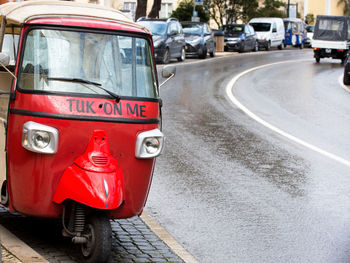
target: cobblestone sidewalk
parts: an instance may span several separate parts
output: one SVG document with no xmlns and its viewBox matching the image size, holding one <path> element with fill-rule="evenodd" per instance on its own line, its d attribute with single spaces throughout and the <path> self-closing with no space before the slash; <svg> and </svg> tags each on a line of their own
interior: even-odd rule
<svg viewBox="0 0 350 263">
<path fill-rule="evenodd" d="M 60 220 L 46 219 L 27 217 L 11 214 L 4 209 L 0 207 L 0 223 L 15 235 L 39 253 L 51 263 L 62 263 L 81 262 L 80 258 L 79 247 L 72 244 L 69 238 L 62 237 L 61 232 L 61 224 Z M 125 263 L 150 262 L 180 263 L 184 262 L 150 230 L 139 217 L 120 220 L 111 220 L 111 224 L 113 233 L 112 254 L 111 262 Z M 5 251 L 3 255 L 3 262 L 16 263 L 21 261 L 4 261 L 7 259 L 11 260 L 11 255 Z"/>
</svg>

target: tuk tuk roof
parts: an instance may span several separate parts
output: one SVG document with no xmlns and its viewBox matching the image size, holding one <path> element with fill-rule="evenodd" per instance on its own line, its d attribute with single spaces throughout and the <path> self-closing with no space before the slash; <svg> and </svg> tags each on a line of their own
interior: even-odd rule
<svg viewBox="0 0 350 263">
<path fill-rule="evenodd" d="M 348 30 L 349 30 L 350 18 L 347 16 L 334 16 L 322 15 L 318 15 L 316 19 L 316 23 L 315 25 L 313 39 L 319 40 L 338 41 L 346 41 L 350 40 L 350 36 Z"/>
<path fill-rule="evenodd" d="M 119 22 L 127 23 L 139 28 L 144 28 L 139 25 L 135 24 L 130 18 L 121 12 L 111 8 L 107 8 L 99 5 L 66 1 L 48 1 L 36 0 L 34 1 L 12 2 L 0 5 L 0 12 L 1 20 L 5 19 L 7 27 L 12 26 L 18 26 L 32 19 L 37 18 L 49 17 L 66 16 L 89 18 L 94 18 Z"/>
</svg>

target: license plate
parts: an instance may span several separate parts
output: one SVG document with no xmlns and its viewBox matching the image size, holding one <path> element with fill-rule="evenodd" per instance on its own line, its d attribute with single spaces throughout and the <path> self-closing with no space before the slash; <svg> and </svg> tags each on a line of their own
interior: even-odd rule
<svg viewBox="0 0 350 263">
<path fill-rule="evenodd" d="M 331 49 L 326 49 L 325 52 L 327 53 L 331 53 Z"/>
</svg>

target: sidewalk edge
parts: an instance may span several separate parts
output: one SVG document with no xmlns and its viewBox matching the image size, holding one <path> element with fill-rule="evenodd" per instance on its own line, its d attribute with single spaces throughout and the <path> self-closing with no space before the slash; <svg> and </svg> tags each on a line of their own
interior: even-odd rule
<svg viewBox="0 0 350 263">
<path fill-rule="evenodd" d="M 48 261 L 38 253 L 21 240 L 18 238 L 4 227 L 0 224 L 0 238 L 2 246 L 5 248 L 12 254 L 21 261 L 24 262 L 33 262 L 48 263 Z"/>
<path fill-rule="evenodd" d="M 181 245 L 157 222 L 154 220 L 148 212 L 144 210 L 141 216 L 140 217 L 145 224 L 167 245 L 170 249 L 186 263 L 198 263 L 198 261 Z"/>
</svg>

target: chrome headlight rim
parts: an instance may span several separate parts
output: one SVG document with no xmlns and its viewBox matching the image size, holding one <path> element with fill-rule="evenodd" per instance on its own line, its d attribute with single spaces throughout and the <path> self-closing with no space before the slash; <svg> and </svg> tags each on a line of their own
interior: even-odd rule
<svg viewBox="0 0 350 263">
<path fill-rule="evenodd" d="M 155 129 L 151 130 L 139 133 L 137 136 L 135 148 L 135 157 L 139 159 L 143 159 L 154 158 L 158 156 L 162 153 L 164 144 L 164 134 L 158 129 Z M 146 145 L 152 141 L 154 142 L 150 149 L 150 145 Z M 155 149 L 151 149 L 154 148 L 155 144 L 158 144 L 158 147 Z"/>
<path fill-rule="evenodd" d="M 30 121 L 23 124 L 22 137 L 22 146 L 26 149 L 33 152 L 47 154 L 55 154 L 58 148 L 59 134 L 57 129 L 52 127 L 31 121 Z"/>
</svg>

